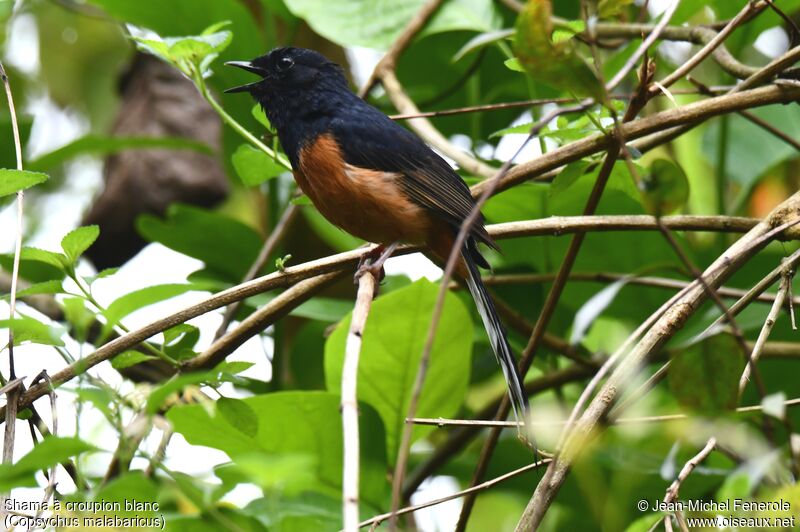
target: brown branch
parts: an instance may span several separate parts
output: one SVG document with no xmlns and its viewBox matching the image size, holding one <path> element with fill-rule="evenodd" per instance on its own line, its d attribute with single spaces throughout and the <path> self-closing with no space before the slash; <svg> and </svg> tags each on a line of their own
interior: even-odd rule
<svg viewBox="0 0 800 532">
<path fill-rule="evenodd" d="M 430 0 L 409 22 L 399 37 L 393 43 L 388 51 L 377 64 L 364 86 L 360 89 L 359 94 L 360 98 L 365 98 L 378 81 L 382 81 L 384 74 L 395 70 L 396 64 L 400 56 L 406 49 L 417 35 L 427 24 L 432 17 L 438 10 L 444 2 L 444 0 Z"/>
<path fill-rule="evenodd" d="M 567 436 L 562 451 L 548 469 L 525 510 L 518 526 L 518 530 L 532 530 L 538 526 L 563 482 L 573 461 L 580 452 L 591 433 L 598 427 L 598 423 L 613 405 L 618 395 L 632 379 L 643 360 L 656 351 L 678 330 L 706 299 L 707 293 L 699 283 L 693 283 L 677 302 L 649 329 L 638 343 L 611 374 L 607 381 Z M 796 193 L 774 210 L 769 217 L 736 242 L 705 271 L 703 277 L 708 285 L 716 287 L 736 271 L 775 235 L 773 228 L 780 229 L 797 218 L 800 213 L 800 193 Z"/>
<path fill-rule="evenodd" d="M 652 85 L 650 89 L 651 93 L 661 92 L 662 88 L 668 87 L 689 73 L 705 59 L 721 46 L 724 41 L 741 23 L 750 18 L 752 14 L 757 13 L 764 9 L 767 4 L 761 3 L 757 8 L 757 3 L 751 2 L 747 2 L 744 8 L 732 19 L 726 24 L 724 28 L 711 39 L 697 52 L 693 56 L 683 63 L 675 70 L 657 84 Z"/>
<path fill-rule="evenodd" d="M 667 489 L 663 502 L 668 504 L 676 500 L 681 485 L 697 466 L 706 459 L 716 446 L 716 440 L 713 436 L 707 442 L 703 449 L 683 466 L 677 477 Z M 668 532 L 672 532 L 672 525 L 668 515 L 664 519 L 665 528 Z M 676 511 L 675 515 L 681 525 L 682 529 L 686 528 L 680 513 Z"/>
<path fill-rule="evenodd" d="M 626 274 L 606 272 L 582 272 L 570 274 L 569 280 L 581 282 L 596 282 L 600 283 L 613 282 L 626 279 L 627 284 L 666 289 L 681 289 L 687 287 L 689 282 L 670 278 L 649 276 L 639 277 L 632 277 Z M 553 272 L 543 274 L 500 274 L 484 276 L 483 280 L 486 285 L 513 285 L 551 282 L 555 276 Z M 727 287 L 721 287 L 716 291 L 720 296 L 728 298 L 741 298 L 747 293 L 745 290 Z M 772 304 L 775 300 L 776 294 L 760 294 L 754 298 L 754 302 Z M 800 295 L 794 298 L 794 304 L 800 304 Z"/>
<path fill-rule="evenodd" d="M 745 366 L 740 379 L 739 386 L 739 395 L 742 395 L 747 385 L 751 373 L 755 368 L 756 364 L 760 358 L 767 340 L 777 319 L 786 296 L 788 294 L 789 286 L 792 280 L 792 276 L 790 271 L 786 271 L 782 277 L 779 289 L 773 305 L 770 310 L 749 356 L 749 364 Z"/>
<path fill-rule="evenodd" d="M 708 99 L 647 116 L 620 126 L 620 132 L 628 141 L 656 133 L 663 134 L 664 130 L 681 129 L 676 126 L 696 125 L 712 117 L 754 107 L 780 103 L 786 103 L 800 99 L 800 89 L 793 87 L 781 87 L 773 85 Z M 592 136 L 576 141 L 546 153 L 531 161 L 515 166 L 501 181 L 498 192 L 575 161 L 607 149 L 612 141 L 605 134 L 597 134 Z M 479 183 L 472 188 L 473 195 L 478 194 L 487 185 Z"/>
<path fill-rule="evenodd" d="M 302 280 L 285 291 L 246 318 L 240 325 L 217 340 L 202 353 L 184 363 L 181 369 L 187 371 L 212 368 L 221 362 L 249 339 L 261 333 L 271 324 L 288 314 L 292 310 L 306 301 L 323 289 L 342 277 L 347 271 L 337 271 Z"/>
<path fill-rule="evenodd" d="M 205 300 L 121 336 L 103 345 L 80 361 L 70 365 L 51 376 L 53 384 L 56 388 L 92 367 L 124 351 L 173 326 L 234 302 L 277 288 L 293 285 L 305 279 L 332 272 L 352 271 L 365 252 L 360 248 L 287 268 L 281 272 L 276 272 L 230 288 L 213 295 Z M 487 230 L 493 238 L 500 239 L 547 234 L 558 235 L 579 231 L 644 230 L 656 229 L 654 217 L 636 215 L 632 216 L 573 217 L 557 217 L 526 222 L 514 222 L 489 226 Z M 665 226 L 678 230 L 744 232 L 757 223 L 753 219 L 719 216 L 677 216 L 662 218 Z M 47 393 L 45 385 L 37 384 L 24 393 L 20 409 Z M 394 255 L 406 254 L 421 251 L 419 247 L 401 246 Z M 800 238 L 800 232 L 796 227 L 786 231 L 785 237 L 791 239 Z M 0 417 L 5 411 L 4 406 L 0 411 Z"/>
<path fill-rule="evenodd" d="M 359 284 L 356 301 L 347 335 L 341 382 L 341 406 L 343 437 L 343 525 L 344 532 L 353 532 L 359 530 L 359 437 L 357 387 L 358 366 L 364 330 L 377 285 L 375 277 L 369 270 L 359 276 Z"/>
</svg>

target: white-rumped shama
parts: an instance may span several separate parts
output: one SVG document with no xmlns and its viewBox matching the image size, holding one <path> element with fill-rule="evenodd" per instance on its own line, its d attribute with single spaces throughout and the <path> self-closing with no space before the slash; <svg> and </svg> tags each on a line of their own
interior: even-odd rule
<svg viewBox="0 0 800 532">
<path fill-rule="evenodd" d="M 229 89 L 224 92 L 248 92 L 264 109 L 291 163 L 295 179 L 302 190 L 329 221 L 348 232 L 367 241 L 387 246 L 402 242 L 426 246 L 427 253 L 440 264 L 446 262 L 461 224 L 476 205 L 468 187 L 451 166 L 411 132 L 400 126 L 351 91 L 341 68 L 316 51 L 284 46 L 251 61 L 225 63 L 262 76 L 262 80 Z M 492 300 L 483 283 L 477 266 L 489 267 L 476 245 L 479 241 L 493 248 L 499 248 L 486 231 L 482 216 L 474 223 L 461 253 L 461 260 L 456 273 L 465 280 L 479 310 L 493 349 L 505 376 L 512 405 L 518 419 L 524 420 L 528 410 L 528 402 L 507 337 Z"/>
</svg>

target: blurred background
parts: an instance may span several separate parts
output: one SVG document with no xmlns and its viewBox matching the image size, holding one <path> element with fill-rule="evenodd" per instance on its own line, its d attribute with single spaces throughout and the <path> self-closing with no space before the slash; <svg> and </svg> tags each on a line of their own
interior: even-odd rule
<svg viewBox="0 0 800 532">
<path fill-rule="evenodd" d="M 214 23 L 227 20 L 234 39 L 211 66 L 208 86 L 227 112 L 271 147 L 275 140 L 254 115 L 250 98 L 223 94 L 222 89 L 252 81 L 245 72 L 221 66 L 226 60 L 249 60 L 278 45 L 310 46 L 343 65 L 357 89 L 423 2 L 291 0 L 0 0 L 0 54 L 7 70 L 19 114 L 26 169 L 49 173 L 49 182 L 26 193 L 24 244 L 57 251 L 64 234 L 81 225 L 98 224 L 101 233 L 77 267 L 87 277 L 112 267 L 119 270 L 92 283 L 93 297 L 105 307 L 134 290 L 156 285 L 193 283 L 191 287 L 125 316 L 125 325 L 131 330 L 240 282 L 291 200 L 295 185 L 287 172 L 249 182 L 236 162 L 243 140 L 220 120 L 189 78 L 160 60 L 137 50 L 130 36 L 195 36 Z M 396 72 L 408 94 L 422 111 L 563 96 L 561 92 L 508 67 L 510 44 L 491 34 L 513 26 L 517 14 L 506 1 L 451 0 L 401 57 Z M 739 116 L 714 119 L 642 158 L 642 165 L 665 157 L 685 170 L 689 192 L 673 213 L 763 216 L 799 187 L 798 154 L 793 147 Z M 551 529 L 606 523 L 606 529 L 620 529 L 638 516 L 631 502 L 641 493 L 663 493 L 664 479 L 690 450 L 671 443 L 697 429 L 689 424 L 681 428 L 648 427 L 613 431 L 574 474 L 552 516 Z M 223 383 L 215 390 L 227 397 L 243 397 L 275 390 L 325 390 L 324 351 L 331 329 L 351 309 L 355 291 L 349 276 L 238 349 L 229 359 L 254 364 L 240 374 L 248 383 Z M 170 511 L 195 518 L 219 504 L 241 506 L 264 499 L 269 490 L 251 479 L 220 479 L 213 467 L 230 460 L 220 448 L 191 445 L 177 432 L 171 439 L 163 462 L 174 482 L 140 485 L 170 504 Z M 553 104 L 537 108 L 514 108 L 432 118 L 434 125 L 458 147 L 495 168 L 514 154 L 527 135 L 507 128 L 529 123 Z M 103 478 L 121 428 L 131 424 L 136 408 L 110 407 L 114 396 L 97 399 L 71 385 L 59 391 L 61 434 L 79 434 L 105 451 L 80 460 L 86 478 Z M 654 272 L 685 279 L 673 254 L 656 234 L 597 235 L 588 237 L 575 271 Z M 549 184 L 527 184 L 495 196 L 483 211 L 491 223 L 580 213 L 591 180 L 581 179 L 569 192 L 553 193 Z M 291 265 L 357 247 L 361 242 L 329 225 L 311 206 L 302 206 L 261 273 L 276 271 L 275 260 L 287 257 Z M 663 289 L 625 287 L 577 342 L 588 353 L 610 353 L 639 321 L 666 298 Z M 503 254 L 490 254 L 495 273 L 553 273 L 558 267 L 567 239 L 548 237 L 503 242 Z M 762 65 L 789 49 L 787 23 L 770 11 L 726 41 L 731 53 L 747 64 Z M 504 387 L 476 315 L 472 362 L 464 371 L 469 384 L 452 413 L 463 417 L 478 411 Z M 473 530 L 506 529 L 497 516 L 508 515 L 513 527 L 536 479 L 532 474 L 480 498 Z M 473 445 L 412 497 L 417 502 L 456 491 L 468 482 L 479 447 Z M 441 271 L 419 254 L 390 260 L 383 293 L 389 294 L 423 277 L 436 281 Z M 552 333 L 568 337 L 578 310 L 605 285 L 589 282 L 569 285 L 553 322 Z M 612 179 L 600 210 L 602 214 L 640 214 L 647 208 L 622 171 Z M 722 21 L 740 9 L 744 2 L 686 0 L 672 23 L 677 24 Z M 535 321 L 548 284 L 496 287 L 496 292 L 523 320 Z M 135 405 L 145 399 L 154 384 L 140 375 L 123 375 L 106 362 L 91 373 Z M 64 356 L 48 346 L 26 345 L 18 349 L 18 374 L 27 376 L 64 367 Z M 518 163 L 591 132 L 591 124 L 554 123 L 550 131 L 519 154 Z M 800 391 L 794 360 L 764 360 L 766 387 L 794 398 Z M 794 243 L 771 246 L 732 280 L 732 287 L 748 288 L 794 247 Z M 6 287 L 16 216 L 15 204 L 7 197 L 0 206 L 1 287 Z M 730 243 L 730 237 L 700 233 L 680 238 L 698 265 L 705 265 Z M 756 110 L 756 115 L 794 139 L 800 139 L 800 109 L 791 104 Z M 582 384 L 560 386 L 534 402 L 543 418 L 559 418 Z M 458 500 L 416 514 L 422 530 L 450 530 L 458 517 Z M 687 43 L 662 43 L 657 52 L 658 71 L 667 73 L 697 48 Z M 490 471 L 498 474 L 526 461 L 526 453 L 512 438 L 505 438 Z M 212 341 L 223 314 L 213 312 L 190 321 L 200 335 L 190 348 L 199 353 Z M 15 168 L 10 119 L 6 105 L 0 108 L 0 166 Z M 730 481 L 733 464 L 710 464 L 696 493 L 709 493 Z M 163 439 L 161 430 L 148 431 L 129 468 L 144 470 Z M 635 1 L 620 16 L 623 21 L 658 17 L 668 1 Z M 676 403 L 666 389 L 653 392 L 637 411 L 648 414 L 675 410 Z M 708 61 L 693 74 L 707 86 L 730 85 L 736 80 Z M 614 73 L 639 42 L 602 50 L 608 72 Z M 756 335 L 767 309 L 762 305 L 747 310 L 739 322 L 750 337 Z M 563 367 L 563 361 L 547 348 L 531 374 L 537 376 Z M 578 1 L 557 1 L 554 15 L 571 20 L 579 18 Z M 445 435 L 435 432 L 414 447 L 418 464 Z M 91 352 L 91 345 L 65 334 L 66 349 L 76 358 Z M 773 340 L 797 340 L 784 315 L 772 335 Z M 379 86 L 369 100 L 390 115 L 396 111 Z M 23 311 L 50 324 L 66 319 L 26 305 Z M 717 316 L 712 308 L 690 325 L 684 340 Z M 252 299 L 236 317 L 238 321 L 274 294 Z M 671 107 L 669 100 L 661 97 L 648 106 L 646 114 Z M 17 439 L 17 457 L 31 449 L 25 434 Z M 750 465 L 751 486 L 769 466 Z M 527 337 L 514 330 L 512 341 L 518 353 Z M 675 98 L 682 104 L 701 97 L 677 92 Z M 18 498 L 38 499 L 41 490 L 22 491 Z M 34 270 L 23 269 L 26 284 L 38 281 Z M 70 478 L 63 474 L 58 489 L 71 492 Z M 119 423 L 111 423 L 106 408 L 114 408 Z M 750 435 L 756 446 L 766 445 L 759 435 Z"/>
</svg>

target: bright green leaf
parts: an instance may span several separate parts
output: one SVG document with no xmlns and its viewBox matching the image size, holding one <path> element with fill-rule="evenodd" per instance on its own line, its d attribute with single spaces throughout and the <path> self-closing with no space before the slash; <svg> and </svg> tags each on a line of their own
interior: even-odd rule
<svg viewBox="0 0 800 532">
<path fill-rule="evenodd" d="M 380 414 L 387 432 L 387 453 L 394 460 L 413 386 L 439 287 L 424 279 L 380 297 L 373 303 L 364 332 L 358 372 L 358 398 L 374 407 Z M 431 354 L 426 380 L 416 414 L 422 417 L 448 417 L 454 415 L 462 404 L 469 380 L 472 339 L 472 323 L 468 311 L 456 296 L 448 294 Z M 350 319 L 349 315 L 338 326 L 328 339 L 325 348 L 325 369 L 327 388 L 339 393 L 345 344 Z M 431 431 L 432 427 L 417 426 L 414 430 L 414 440 Z"/>
<path fill-rule="evenodd" d="M 427 0 L 341 0 L 334 2 L 323 0 L 285 0 L 286 5 L 293 14 L 305 20 L 317 33 L 343 46 L 361 46 L 386 50 L 400 34 L 409 22 L 425 5 Z M 500 28 L 501 20 L 496 5 L 490 0 L 452 0 L 445 3 L 420 32 L 420 36 L 460 30 L 485 32 Z"/>
<path fill-rule="evenodd" d="M 669 214 L 680 208 L 687 202 L 689 195 L 689 184 L 686 174 L 678 165 L 668 159 L 656 159 L 651 164 L 649 170 L 641 175 L 641 180 L 639 187 L 642 192 L 644 203 L 650 213 L 656 216 Z"/>
<path fill-rule="evenodd" d="M 43 173 L 10 169 L 0 169 L 0 197 L 12 194 L 44 182 L 49 179 L 49 176 Z"/>
<path fill-rule="evenodd" d="M 63 346 L 64 344 L 61 338 L 65 332 L 62 327 L 49 325 L 28 316 L 17 316 L 12 322 L 12 328 L 14 335 L 14 340 L 16 344 L 27 342 L 38 344 L 56 346 Z M 0 330 L 4 329 L 8 329 L 10 321 L 9 319 L 0 320 Z"/>
<path fill-rule="evenodd" d="M 262 151 L 248 144 L 242 144 L 237 148 L 232 157 L 232 163 L 237 174 L 246 186 L 256 186 L 267 180 L 278 176 L 287 171 L 285 167 L 278 163 L 271 157 Z"/>
<path fill-rule="evenodd" d="M 156 357 L 136 351 L 126 351 L 112 358 L 111 363 L 112 367 L 117 370 L 122 370 L 146 361 L 155 359 Z"/>
<path fill-rule="evenodd" d="M 312 392 L 279 392 L 242 399 L 258 417 L 257 434 L 250 436 L 231 424 L 225 415 L 215 415 L 202 405 L 177 406 L 170 409 L 166 415 L 175 428 L 191 444 L 212 447 L 224 451 L 236 462 L 239 457 L 243 457 L 243 463 L 250 463 L 250 457 L 259 452 L 271 457 L 306 455 L 316 464 L 313 481 L 305 489 L 334 496 L 340 495 L 342 463 L 342 431 L 338 395 L 316 391 Z M 361 440 L 361 496 L 373 506 L 380 507 L 384 504 L 386 464 L 384 435 L 379 416 L 367 405 L 361 405 L 359 419 Z"/>
<path fill-rule="evenodd" d="M 98 225 L 90 225 L 88 226 L 80 227 L 70 232 L 62 239 L 61 244 L 62 248 L 73 265 L 78 259 L 94 242 L 98 237 L 100 231 Z"/>
<path fill-rule="evenodd" d="M 29 168 L 39 170 L 46 170 L 57 166 L 80 155 L 107 155 L 126 150 L 141 149 L 157 149 L 190 150 L 210 155 L 211 149 L 208 145 L 193 139 L 174 137 L 107 137 L 96 135 L 87 135 L 59 148 L 36 158 L 28 163 Z"/>
</svg>

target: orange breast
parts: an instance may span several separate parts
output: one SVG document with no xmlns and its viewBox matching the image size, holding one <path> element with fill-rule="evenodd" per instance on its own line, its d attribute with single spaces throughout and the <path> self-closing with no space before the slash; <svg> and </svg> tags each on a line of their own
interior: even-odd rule
<svg viewBox="0 0 800 532">
<path fill-rule="evenodd" d="M 294 172 L 297 183 L 321 213 L 333 224 L 358 237 L 370 242 L 386 244 L 397 241 L 419 244 L 425 243 L 434 222 L 428 213 L 405 196 L 398 185 L 398 180 L 405 178 L 402 174 L 385 172 L 355 167 L 345 162 L 335 140 L 329 135 L 321 135 L 316 141 L 302 148 L 299 155 L 299 166 Z"/>
</svg>

